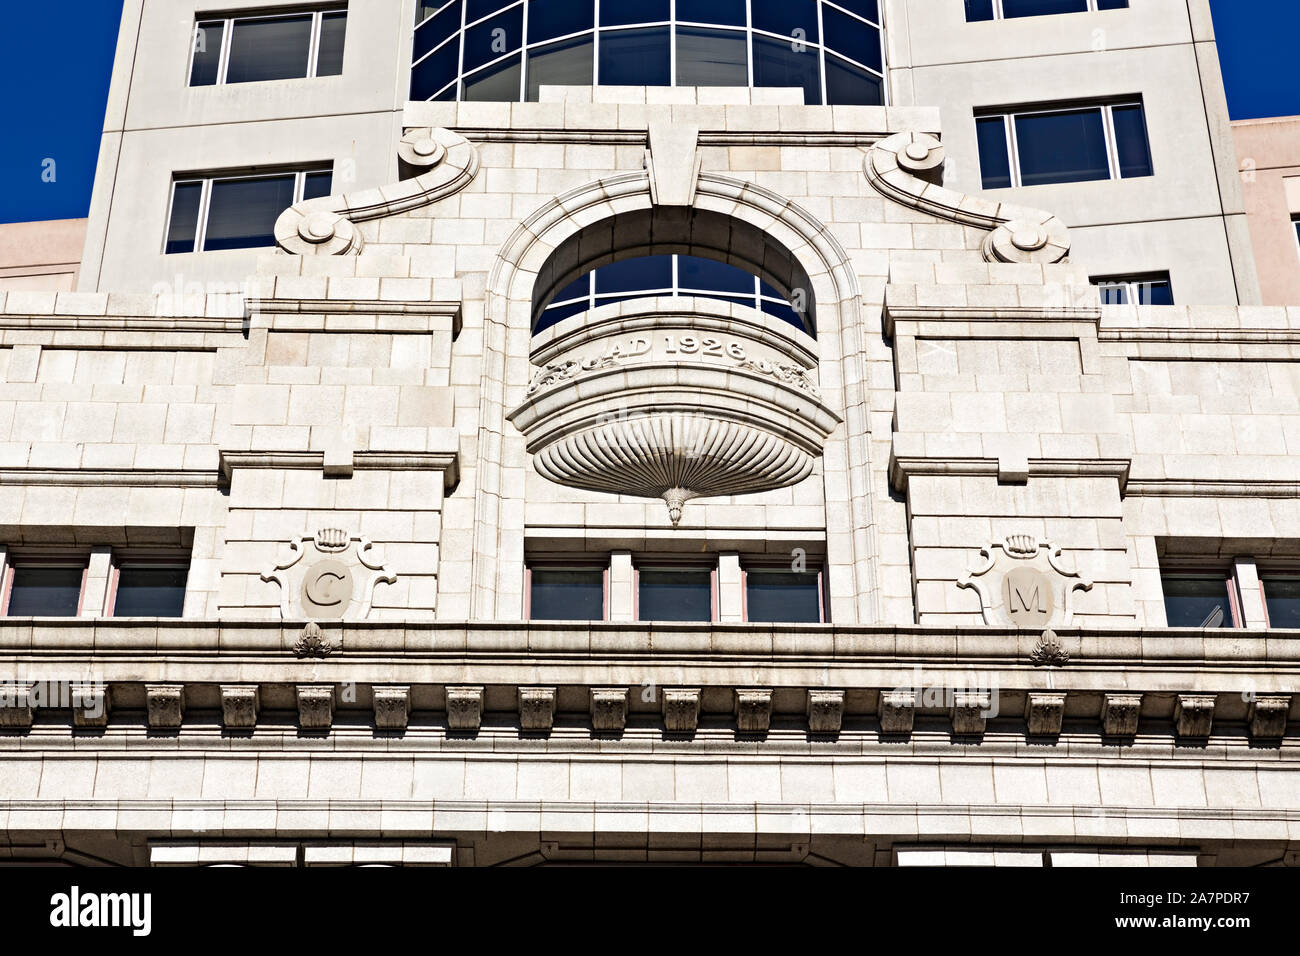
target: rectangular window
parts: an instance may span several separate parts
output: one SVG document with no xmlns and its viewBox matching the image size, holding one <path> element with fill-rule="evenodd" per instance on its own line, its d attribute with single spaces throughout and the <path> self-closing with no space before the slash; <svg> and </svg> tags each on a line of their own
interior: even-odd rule
<svg viewBox="0 0 1300 956">
<path fill-rule="evenodd" d="M 8 568 L 5 599 L 5 615 L 15 617 L 70 617 L 79 614 L 86 569 L 86 560 L 27 560 L 17 559 Z"/>
<path fill-rule="evenodd" d="M 174 182 L 168 230 L 164 250 L 166 254 L 275 246 L 274 223 L 282 211 L 299 201 L 330 195 L 333 173 L 328 169 L 311 169 L 236 176 L 179 179 Z"/>
<path fill-rule="evenodd" d="M 1292 223 L 1295 233 L 1297 244 L 1297 252 L 1300 253 L 1300 213 L 1292 216 Z"/>
<path fill-rule="evenodd" d="M 1183 573 L 1162 575 L 1162 580 L 1168 627 L 1229 628 L 1240 626 L 1232 597 L 1231 577 L 1228 572 L 1218 573 Z"/>
<path fill-rule="evenodd" d="M 269 15 L 203 19 L 196 21 L 190 75 L 190 86 L 202 86 L 336 75 L 341 75 L 347 12 L 345 8 L 300 10 Z"/>
<path fill-rule="evenodd" d="M 182 617 L 189 568 L 187 563 L 172 561 L 146 561 L 130 559 L 119 562 L 115 570 L 115 586 L 112 593 L 110 614 L 116 617 Z"/>
<path fill-rule="evenodd" d="M 529 569 L 529 619 L 536 620 L 596 621 L 605 619 L 605 569 L 595 567 L 535 566 Z"/>
<path fill-rule="evenodd" d="M 1142 103 L 1130 102 L 1068 107 L 1038 108 L 976 116 L 977 132 L 983 188 L 988 189 L 1151 176 L 1153 171 Z"/>
<path fill-rule="evenodd" d="M 970 22 L 1103 10 L 1123 9 L 1128 7 L 1128 0 L 965 0 L 966 20 Z"/>
<path fill-rule="evenodd" d="M 713 569 L 702 567 L 670 567 L 642 567 L 638 569 L 638 618 L 643 621 L 687 621 L 706 622 L 714 619 L 713 587 L 715 575 Z"/>
<path fill-rule="evenodd" d="M 818 571 L 795 572 L 785 568 L 747 568 L 745 572 L 745 596 L 746 620 L 753 622 L 778 623 L 819 623 L 824 620 L 821 575 Z"/>
<path fill-rule="evenodd" d="M 1260 576 L 1269 628 L 1293 628 L 1300 629 L 1300 573 L 1290 574 L 1272 574 L 1266 573 Z"/>
<path fill-rule="evenodd" d="M 1174 301 L 1169 274 L 1166 272 L 1126 276 L 1094 277 L 1091 282 L 1099 289 L 1099 296 L 1103 305 L 1173 305 Z"/>
</svg>

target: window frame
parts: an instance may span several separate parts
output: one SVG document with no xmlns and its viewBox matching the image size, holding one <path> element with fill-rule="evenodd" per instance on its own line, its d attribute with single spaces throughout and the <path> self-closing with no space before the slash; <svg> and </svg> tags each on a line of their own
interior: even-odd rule
<svg viewBox="0 0 1300 956">
<path fill-rule="evenodd" d="M 555 619 L 533 619 L 532 614 L 532 587 L 534 570 L 551 571 L 600 571 L 602 592 L 602 617 L 590 620 L 610 621 L 610 564 L 608 558 L 602 562 L 594 558 L 585 560 L 580 557 L 545 556 L 539 557 L 530 556 L 525 562 L 524 589 L 524 619 L 530 623 L 560 620 L 580 621 L 585 619 L 577 618 Z"/>
<path fill-rule="evenodd" d="M 38 552 L 29 552 L 24 550 L 8 551 L 3 557 L 4 567 L 3 591 L 0 595 L 0 617 L 8 618 L 12 594 L 15 571 L 18 567 L 43 566 L 48 567 L 79 567 L 82 571 L 76 612 L 73 616 L 79 617 L 83 616 L 90 559 L 89 551 L 79 549 L 44 549 Z M 61 618 L 66 615 L 34 615 L 33 617 Z"/>
<path fill-rule="evenodd" d="M 1117 108 L 1137 107 L 1141 110 L 1144 127 L 1147 122 L 1143 97 L 1139 96 L 1054 104 L 1048 106 L 1037 104 L 1031 106 L 978 109 L 974 114 L 976 125 L 982 120 L 1001 118 L 1003 122 L 1011 182 L 1009 186 L 988 188 L 996 189 L 1067 185 L 1075 186 L 1095 182 L 1110 182 L 1148 178 L 1136 176 L 1126 177 L 1121 175 L 1118 144 L 1113 119 L 1113 111 Z M 1074 113 L 1099 109 L 1101 113 L 1107 155 L 1108 175 L 1105 179 L 1079 180 L 1067 183 L 1037 183 L 1026 186 L 1023 182 L 1015 117 Z M 1156 176 L 1155 160 L 1150 148 L 1150 137 L 1148 129 L 1147 152 L 1152 172 L 1150 176 Z M 983 157 L 980 157 L 981 189 L 983 178 Z"/>
<path fill-rule="evenodd" d="M 324 15 L 332 13 L 348 13 L 348 3 L 318 6 L 291 7 L 271 12 L 259 12 L 244 14 L 232 13 L 203 16 L 197 11 L 191 33 L 190 54 L 187 62 L 186 87 L 192 89 L 238 86 L 253 82 L 279 82 L 283 80 L 264 80 L 229 83 L 227 79 L 234 23 L 310 15 L 312 19 L 307 55 L 307 73 L 302 77 L 286 77 L 285 80 L 318 79 L 320 43 Z M 198 32 L 204 24 L 219 23 L 223 24 L 222 39 L 214 84 L 192 84 L 194 60 L 198 44 Z M 341 72 L 329 76 L 342 76 Z"/>
<path fill-rule="evenodd" d="M 1159 569 L 1162 589 L 1162 604 L 1168 601 L 1163 583 L 1169 578 L 1216 578 L 1224 581 L 1232 620 L 1230 624 L 1222 625 L 1212 630 L 1237 630 L 1245 628 L 1245 624 L 1240 587 L 1234 564 L 1230 562 L 1225 565 L 1217 562 L 1162 562 Z M 1193 625 L 1169 625 L 1166 617 L 1166 627 L 1175 628 L 1189 628 L 1194 630 L 1211 629 Z M 1168 611 L 1166 603 L 1166 615 Z"/>
<path fill-rule="evenodd" d="M 1265 628 L 1273 629 L 1268 604 L 1267 580 L 1271 578 L 1280 578 L 1300 580 L 1300 564 L 1289 563 L 1281 565 L 1267 564 L 1262 567 L 1257 567 L 1259 592 L 1264 616 Z"/>
<path fill-rule="evenodd" d="M 1082 11 L 1068 11 L 1060 13 L 1037 14 L 1024 16 L 1008 17 L 1004 15 L 1003 0 L 989 0 L 992 7 L 993 16 L 991 20 L 966 20 L 967 23 L 996 22 L 1007 20 L 1031 20 L 1044 16 L 1058 16 L 1083 13 L 1112 12 L 1111 10 L 1103 10 L 1099 5 L 1099 0 L 1086 0 L 1087 9 Z M 1125 6 L 1117 9 L 1129 9 L 1127 0 L 1125 0 Z"/>
<path fill-rule="evenodd" d="M 170 549 L 144 550 L 122 550 L 114 549 L 111 556 L 111 562 L 105 600 L 104 617 L 116 617 L 116 606 L 120 574 L 123 567 L 166 568 L 174 569 L 183 567 L 186 571 L 186 583 L 182 597 L 181 613 L 167 619 L 178 619 L 184 617 L 184 606 L 189 594 L 189 575 L 192 568 L 190 552 Z"/>
<path fill-rule="evenodd" d="M 745 622 L 779 626 L 792 623 L 815 624 L 829 624 L 829 604 L 827 592 L 827 579 L 824 561 L 817 558 L 815 572 L 811 567 L 814 562 L 810 561 L 810 568 L 804 572 L 794 572 L 787 561 L 770 561 L 759 559 L 741 559 L 741 589 L 742 617 Z M 748 600 L 748 591 L 749 575 L 751 571 L 761 572 L 802 573 L 815 573 L 817 577 L 818 613 L 818 622 L 783 622 L 751 621 Z"/>
<path fill-rule="evenodd" d="M 702 560 L 698 557 L 650 556 L 633 560 L 633 617 L 637 623 L 650 624 L 664 623 L 669 624 L 711 624 L 719 622 L 718 561 L 715 554 L 711 563 Z M 710 618 L 706 621 L 654 620 L 643 619 L 641 615 L 641 575 L 643 570 L 658 571 L 708 571 L 710 592 Z"/>
<path fill-rule="evenodd" d="M 251 247 L 227 250 L 205 250 L 213 183 L 219 182 L 233 182 L 280 178 L 290 174 L 295 176 L 294 191 L 292 205 L 302 202 L 308 175 L 327 172 L 333 175 L 333 161 L 323 164 L 277 168 L 271 167 L 258 170 L 232 173 L 212 172 L 204 174 L 173 174 L 166 211 L 161 252 L 165 255 L 180 255 L 210 252 L 245 252 L 249 248 L 273 248 L 269 247 Z M 179 185 L 189 185 L 196 183 L 202 184 L 195 227 L 194 247 L 187 252 L 168 252 L 176 189 Z"/>
<path fill-rule="evenodd" d="M 1163 283 L 1168 286 L 1171 299 L 1177 300 L 1173 295 L 1173 284 L 1169 271 L 1161 272 L 1139 273 L 1090 277 L 1091 284 L 1098 289 L 1099 299 L 1104 288 L 1123 288 L 1129 301 L 1116 307 L 1138 306 L 1145 307 L 1155 307 L 1145 305 L 1139 301 L 1139 297 L 1135 294 L 1139 286 Z"/>
</svg>

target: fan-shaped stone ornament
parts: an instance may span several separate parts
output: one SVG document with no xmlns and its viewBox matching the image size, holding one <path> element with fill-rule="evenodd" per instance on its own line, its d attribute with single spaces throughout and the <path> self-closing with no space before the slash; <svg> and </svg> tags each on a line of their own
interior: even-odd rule
<svg viewBox="0 0 1300 956">
<path fill-rule="evenodd" d="M 808 477 L 839 417 L 825 405 L 810 373 L 816 366 L 816 343 L 810 336 L 758 311 L 711 300 L 645 298 L 603 307 L 562 322 L 535 336 L 532 359 L 538 370 L 509 419 L 525 434 L 537 473 L 557 483 L 596 491 L 664 499 L 674 528 L 681 522 L 685 503 L 693 498 L 745 494 L 788 486 Z"/>
</svg>

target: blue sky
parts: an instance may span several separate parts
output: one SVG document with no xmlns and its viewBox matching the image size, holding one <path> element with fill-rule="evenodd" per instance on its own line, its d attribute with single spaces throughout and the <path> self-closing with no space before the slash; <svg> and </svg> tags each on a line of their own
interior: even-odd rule
<svg viewBox="0 0 1300 956">
<path fill-rule="evenodd" d="M 81 217 L 87 215 L 122 0 L 64 0 L 58 4 L 6 3 L 6 29 L 0 33 L 0 90 L 4 90 L 3 127 L 7 133 L 0 147 L 0 222 Z M 1295 73 L 1295 42 L 1300 33 L 1300 0 L 1211 0 L 1232 118 L 1300 114 L 1300 84 Z"/>
</svg>

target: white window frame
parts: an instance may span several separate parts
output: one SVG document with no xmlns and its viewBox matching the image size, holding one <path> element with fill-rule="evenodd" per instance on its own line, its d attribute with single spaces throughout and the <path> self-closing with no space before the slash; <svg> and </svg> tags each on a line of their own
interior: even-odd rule
<svg viewBox="0 0 1300 956">
<path fill-rule="evenodd" d="M 1292 230 L 1296 243 L 1297 256 L 1300 257 L 1300 213 L 1292 213 L 1290 219 Z"/>
<path fill-rule="evenodd" d="M 1028 19 L 1034 19 L 1038 16 L 1062 15 L 1064 14 L 1047 14 L 1019 17 L 1006 17 L 1004 13 L 1003 0 L 991 0 L 994 21 Z M 1069 11 L 1075 13 L 1089 12 L 1087 13 L 1101 12 L 1097 0 L 1087 0 L 1087 11 Z M 990 21 L 966 21 L 970 22 L 992 22 Z"/>
<path fill-rule="evenodd" d="M 203 25 L 221 23 L 223 28 L 216 80 L 212 86 L 226 86 L 234 23 L 310 15 L 312 19 L 307 58 L 307 72 L 305 77 L 295 77 L 286 79 L 304 79 L 317 78 L 320 41 L 324 14 L 348 13 L 347 5 L 303 8 L 289 8 L 271 13 L 244 15 L 196 17 L 191 37 L 191 48 L 187 71 L 186 85 L 194 88 L 192 82 L 194 57 L 197 52 L 199 32 Z"/>
<path fill-rule="evenodd" d="M 1122 179 L 1113 119 L 1113 109 L 1135 107 L 1142 109 L 1145 124 L 1145 106 L 1143 100 L 1138 98 L 1101 102 L 1086 102 L 1000 111 L 994 110 L 976 112 L 976 121 L 1001 118 L 1004 126 L 1011 179 L 1011 186 L 998 188 L 1023 188 L 1015 120 L 1017 117 L 1071 113 L 1095 110 L 1101 110 L 1107 153 L 1109 181 Z M 1106 180 L 1089 180 L 1101 183 Z M 1038 185 L 1058 185 L 1054 184 L 1033 184 Z"/>
<path fill-rule="evenodd" d="M 204 252 L 213 182 L 252 181 L 262 179 L 279 178 L 291 174 L 295 176 L 293 204 L 302 202 L 306 179 L 309 174 L 334 171 L 331 164 L 298 168 L 265 170 L 254 173 L 224 175 L 218 174 L 177 176 L 173 178 L 167 208 L 162 245 L 162 254 L 167 254 L 176 186 L 197 183 L 202 183 L 194 246 L 190 253 Z M 174 256 L 187 253 L 169 253 Z"/>
<path fill-rule="evenodd" d="M 1123 288 L 1128 299 L 1128 305 L 1140 305 L 1137 287 L 1159 283 L 1164 283 L 1170 287 L 1172 297 L 1172 281 L 1168 272 L 1149 273 L 1092 277 L 1091 282 L 1098 290 L 1099 298 L 1103 289 L 1108 288 Z"/>
</svg>

